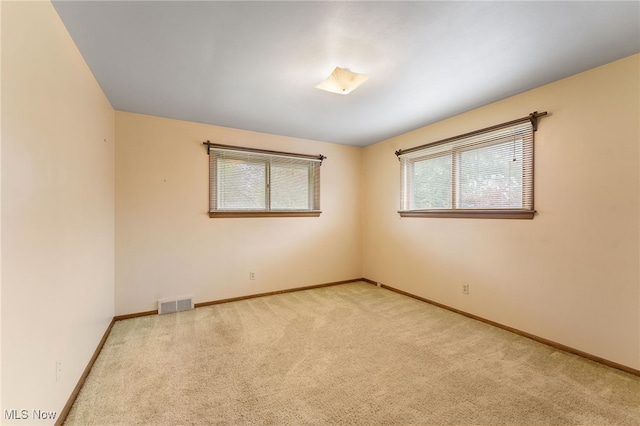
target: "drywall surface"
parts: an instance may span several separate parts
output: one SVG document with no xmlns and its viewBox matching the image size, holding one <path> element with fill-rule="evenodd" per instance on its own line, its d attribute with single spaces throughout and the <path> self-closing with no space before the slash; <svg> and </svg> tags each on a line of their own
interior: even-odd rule
<svg viewBox="0 0 640 426">
<path fill-rule="evenodd" d="M 50 2 L 2 2 L 2 282 L 2 424 L 52 424 L 66 402 L 113 316 L 114 262 L 114 112 L 68 34 Z"/>
<path fill-rule="evenodd" d="M 0 408 L 2 408 L 2 372 L 1 368 L 2 364 L 2 328 L 1 324 L 2 314 L 2 222 L 1 218 L 2 206 L 1 190 L 0 192 Z M 2 133 L 0 130 L 0 190 L 2 187 Z M 2 109 L 2 78 L 0 78 L 0 125 L 1 125 Z M 2 4 L 0 4 L 0 39 L 1 41 L 2 27 Z M 0 48 L 0 77 L 1 77 L 2 64 L 1 45 Z"/>
<path fill-rule="evenodd" d="M 155 310 L 159 299 L 192 296 L 197 303 L 350 279 L 361 277 L 361 149 L 357 148 L 122 112 L 117 111 L 116 120 L 116 315 Z M 209 218 L 209 170 L 205 141 L 254 148 L 327 156 L 321 168 L 321 216 L 290 218 Z M 249 273 L 254 271 L 255 279 L 250 280 Z"/>
<path fill-rule="evenodd" d="M 633 368 L 640 370 L 639 187 L 640 56 L 635 55 L 379 143 L 364 149 L 363 242 L 363 270 L 366 277 L 400 289 Z M 525 116 L 534 111 L 549 111 L 549 116 L 542 118 L 535 136 L 535 205 L 538 215 L 532 220 L 418 218 L 399 218 L 400 167 L 394 152 Z M 470 285 L 469 295 L 463 295 L 462 284 Z"/>
</svg>

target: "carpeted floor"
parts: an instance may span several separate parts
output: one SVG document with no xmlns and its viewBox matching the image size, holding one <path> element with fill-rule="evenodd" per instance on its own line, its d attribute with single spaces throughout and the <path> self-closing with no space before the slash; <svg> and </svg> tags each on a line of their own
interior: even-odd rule
<svg viewBox="0 0 640 426">
<path fill-rule="evenodd" d="M 640 425 L 640 378 L 558 350 L 488 325 L 366 283 L 355 283 L 215 305 L 175 314 L 143 317 L 116 323 L 67 419 L 67 425 L 241 425 L 245 424 L 300 425 Z"/>
</svg>

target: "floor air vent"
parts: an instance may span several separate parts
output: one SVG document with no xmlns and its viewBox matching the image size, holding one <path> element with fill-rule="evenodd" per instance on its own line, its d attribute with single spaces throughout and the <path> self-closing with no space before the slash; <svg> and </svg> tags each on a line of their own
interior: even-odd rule
<svg viewBox="0 0 640 426">
<path fill-rule="evenodd" d="M 186 298 L 175 300 L 158 300 L 158 314 L 165 314 L 194 309 L 193 301 L 191 297 Z"/>
</svg>

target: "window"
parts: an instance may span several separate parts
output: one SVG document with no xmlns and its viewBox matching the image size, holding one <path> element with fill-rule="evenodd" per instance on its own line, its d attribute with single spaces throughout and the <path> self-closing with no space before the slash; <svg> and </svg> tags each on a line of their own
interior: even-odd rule
<svg viewBox="0 0 640 426">
<path fill-rule="evenodd" d="M 209 151 L 210 177 L 210 217 L 308 216 L 320 216 L 320 166 L 325 156 L 314 156 L 228 146 L 205 142 Z"/>
<path fill-rule="evenodd" d="M 547 113 L 532 113 L 529 117 L 459 136 L 405 150 L 396 152 L 401 162 L 401 207 L 399 212 L 402 217 L 480 217 L 532 219 L 535 213 L 533 202 L 533 137 L 538 117 Z"/>
</svg>

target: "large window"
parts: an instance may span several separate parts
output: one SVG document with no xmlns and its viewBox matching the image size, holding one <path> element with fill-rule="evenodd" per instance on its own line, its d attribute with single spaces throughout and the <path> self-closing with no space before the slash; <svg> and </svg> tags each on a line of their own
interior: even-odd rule
<svg viewBox="0 0 640 426">
<path fill-rule="evenodd" d="M 210 217 L 303 216 L 320 216 L 320 166 L 324 157 L 235 147 L 204 142 L 208 145 L 210 160 Z"/>
<path fill-rule="evenodd" d="M 486 129 L 397 152 L 401 165 L 402 186 L 400 215 L 410 217 L 468 217 L 517 218 L 533 218 L 535 212 L 533 201 L 533 142 L 534 128 L 537 124 L 536 118 L 544 114 L 533 113 L 529 117 Z"/>
</svg>

